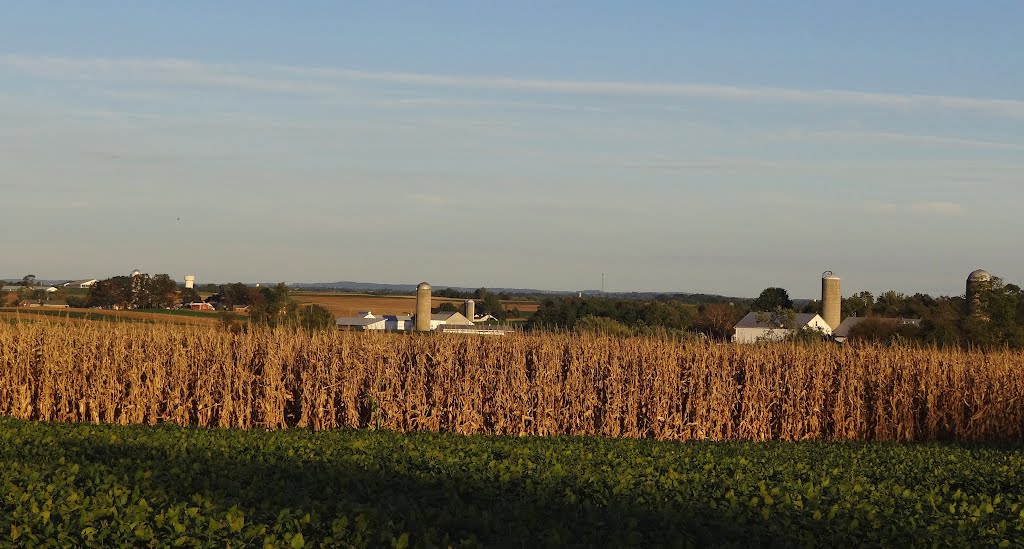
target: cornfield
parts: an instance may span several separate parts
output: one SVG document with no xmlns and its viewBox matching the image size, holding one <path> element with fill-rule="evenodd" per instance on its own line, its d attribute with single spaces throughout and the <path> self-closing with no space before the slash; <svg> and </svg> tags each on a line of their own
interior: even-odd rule
<svg viewBox="0 0 1024 549">
<path fill-rule="evenodd" d="M 730 346 L 652 338 L 618 338 L 564 334 L 518 335 L 498 338 L 449 335 L 401 335 L 380 333 L 259 331 L 232 333 L 213 328 L 161 325 L 63 324 L 0 324 L 0 414 L 32 420 L 124 424 L 174 423 L 179 425 L 274 429 L 382 428 L 398 431 L 448 431 L 465 434 L 576 435 L 687 440 L 764 440 L 845 439 L 891 441 L 1024 441 L 1024 356 L 1010 352 L 977 352 L 906 347 L 805 345 Z"/>
</svg>

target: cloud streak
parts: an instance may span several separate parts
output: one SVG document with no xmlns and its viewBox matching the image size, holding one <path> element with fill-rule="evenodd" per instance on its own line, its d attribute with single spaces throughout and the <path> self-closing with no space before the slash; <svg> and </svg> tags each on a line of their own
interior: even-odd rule
<svg viewBox="0 0 1024 549">
<path fill-rule="evenodd" d="M 964 217 L 967 213 L 965 208 L 960 203 L 937 201 L 931 202 L 917 202 L 906 205 L 901 205 L 891 202 L 875 202 L 863 204 L 863 210 L 868 213 L 879 215 L 901 215 L 908 212 L 923 216 L 954 217 Z"/>
<path fill-rule="evenodd" d="M 949 202 L 923 202 L 919 203 L 915 203 L 911 205 L 911 210 L 919 214 L 952 217 L 963 217 L 966 212 L 961 204 Z"/>
<path fill-rule="evenodd" d="M 682 98 L 750 103 L 791 104 L 810 106 L 854 106 L 884 109 L 919 109 L 974 112 L 1024 119 L 1024 100 L 939 95 L 882 93 L 847 90 L 770 87 L 749 87 L 701 83 L 624 82 L 576 80 L 501 78 L 433 74 L 410 72 L 363 71 L 346 69 L 272 65 L 228 65 L 203 63 L 179 59 L 121 59 L 54 57 L 0 54 L 0 66 L 43 78 L 75 80 L 120 80 L 239 89 L 268 92 L 334 95 L 344 90 L 346 84 L 362 82 L 402 86 L 586 96 Z"/>
</svg>

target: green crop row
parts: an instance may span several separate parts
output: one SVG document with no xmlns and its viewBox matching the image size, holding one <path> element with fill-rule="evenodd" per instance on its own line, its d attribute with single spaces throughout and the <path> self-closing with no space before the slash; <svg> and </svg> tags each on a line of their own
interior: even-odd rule
<svg viewBox="0 0 1024 549">
<path fill-rule="evenodd" d="M 577 437 L 525 438 L 375 431 L 250 431 L 191 428 L 42 423 L 0 418 L 0 546 L 87 547 L 167 546 L 202 547 L 496 547 L 913 546 L 1012 546 L 1024 539 L 1024 449 L 1011 447 L 860 443 L 757 443 L 667 442 Z"/>
</svg>

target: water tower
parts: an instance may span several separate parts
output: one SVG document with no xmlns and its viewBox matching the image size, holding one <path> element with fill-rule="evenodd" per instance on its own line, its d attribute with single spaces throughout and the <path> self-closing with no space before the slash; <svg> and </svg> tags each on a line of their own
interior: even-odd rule
<svg viewBox="0 0 1024 549">
<path fill-rule="evenodd" d="M 192 289 L 194 288 L 195 276 L 193 275 L 186 275 L 184 278 L 185 284 L 185 288 L 188 289 Z"/>
<path fill-rule="evenodd" d="M 423 332 L 430 331 L 431 311 L 431 285 L 426 282 L 422 282 L 417 286 L 416 297 L 415 330 Z"/>
<path fill-rule="evenodd" d="M 831 271 L 825 271 L 822 275 L 822 290 L 821 294 L 822 304 L 822 318 L 833 330 L 837 329 L 841 321 L 841 279 Z"/>
</svg>

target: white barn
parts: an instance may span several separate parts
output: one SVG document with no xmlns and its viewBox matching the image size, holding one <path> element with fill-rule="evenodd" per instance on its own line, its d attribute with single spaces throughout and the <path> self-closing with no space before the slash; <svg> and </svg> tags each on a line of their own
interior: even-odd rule
<svg viewBox="0 0 1024 549">
<path fill-rule="evenodd" d="M 368 330 L 385 330 L 387 324 L 385 317 L 373 315 L 370 311 L 359 312 L 358 315 L 351 317 L 341 317 L 336 319 L 336 323 L 337 327 L 363 331 Z"/>
<path fill-rule="evenodd" d="M 784 339 L 792 334 L 797 330 L 807 329 L 819 331 L 824 335 L 830 335 L 832 331 L 830 327 L 820 315 L 807 313 L 794 315 L 792 324 L 787 325 L 787 319 L 770 313 L 756 312 L 749 312 L 735 327 L 735 333 L 732 339 L 733 343 L 753 343 L 763 341 L 776 341 Z"/>
<path fill-rule="evenodd" d="M 435 331 L 441 326 L 473 326 L 473 322 L 466 318 L 463 314 L 456 312 L 444 312 L 431 315 L 430 330 Z"/>
</svg>

